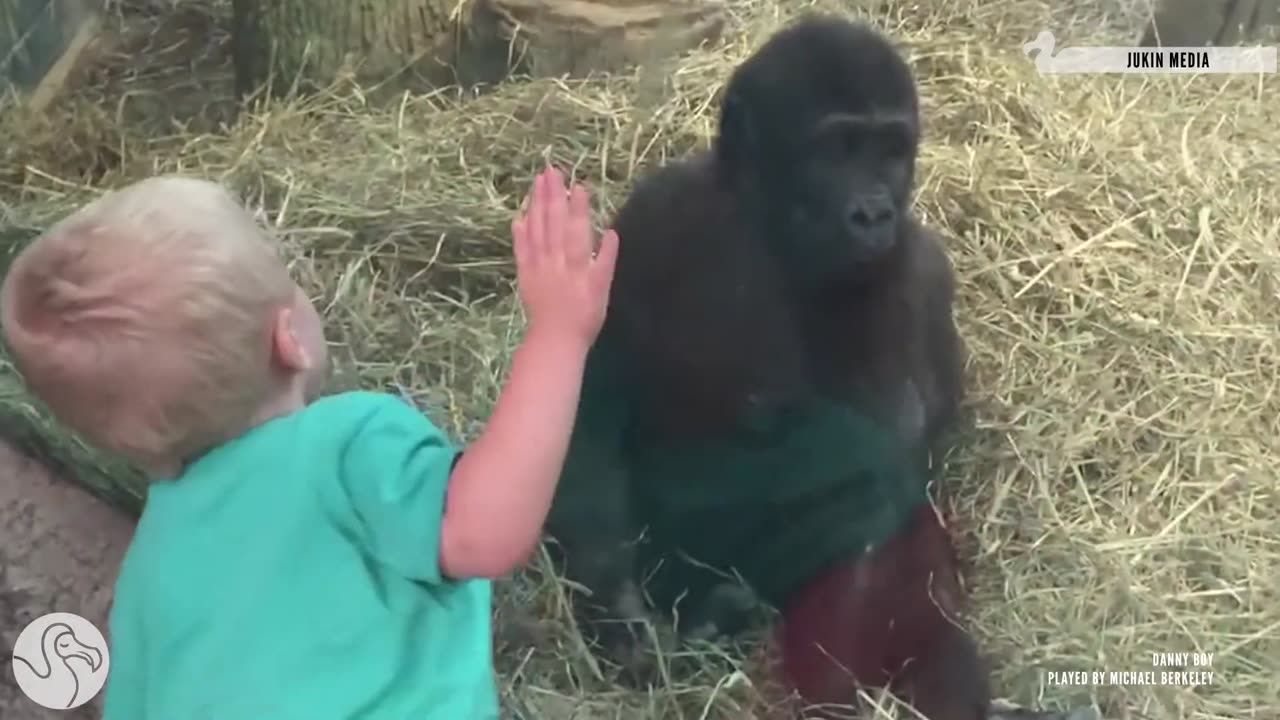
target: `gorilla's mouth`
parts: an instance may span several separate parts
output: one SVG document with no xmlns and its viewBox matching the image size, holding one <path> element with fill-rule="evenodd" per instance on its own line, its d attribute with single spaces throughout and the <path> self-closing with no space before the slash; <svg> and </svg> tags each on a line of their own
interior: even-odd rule
<svg viewBox="0 0 1280 720">
<path fill-rule="evenodd" d="M 792 262 L 819 274 L 847 273 L 862 265 L 877 263 L 890 255 L 896 245 L 899 228 L 897 223 L 886 223 L 867 228 L 852 228 L 839 214 L 795 203 L 791 209 L 788 220 L 775 241 Z"/>
<path fill-rule="evenodd" d="M 872 262 L 882 259 L 891 253 L 896 242 L 897 232 L 897 225 L 887 225 L 859 232 L 847 234 L 848 242 L 860 262 Z"/>
</svg>

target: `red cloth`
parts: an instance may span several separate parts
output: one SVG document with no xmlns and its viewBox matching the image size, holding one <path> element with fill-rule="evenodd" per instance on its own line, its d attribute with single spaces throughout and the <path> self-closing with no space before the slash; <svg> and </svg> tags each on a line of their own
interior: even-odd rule
<svg viewBox="0 0 1280 720">
<path fill-rule="evenodd" d="M 910 518 L 903 530 L 888 543 L 863 556 L 831 568 L 801 586 L 786 601 L 777 640 L 783 680 L 810 704 L 852 704 L 855 699 L 855 683 L 875 687 L 888 685 L 910 659 L 919 664 L 922 658 L 939 653 L 940 642 L 953 644 L 956 633 L 946 616 L 954 618 L 962 597 L 951 538 L 932 507 L 926 504 Z M 967 651 L 951 647 L 941 651 L 949 656 L 943 663 L 952 663 Z M 949 674 L 942 693 L 951 693 L 953 670 L 942 670 Z M 977 671 L 972 669 L 959 673 L 966 676 Z"/>
</svg>

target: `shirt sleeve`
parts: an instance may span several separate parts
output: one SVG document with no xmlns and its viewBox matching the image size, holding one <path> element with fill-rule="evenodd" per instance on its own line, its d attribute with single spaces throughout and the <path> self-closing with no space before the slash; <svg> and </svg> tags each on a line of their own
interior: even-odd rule
<svg viewBox="0 0 1280 720">
<path fill-rule="evenodd" d="M 442 581 L 439 562 L 440 539 L 448 480 L 459 453 L 440 430 L 418 411 L 398 398 L 386 395 L 379 397 L 374 408 L 357 427 L 342 455 L 340 478 L 343 492 L 350 505 L 359 538 L 371 556 L 408 578 L 433 583 Z"/>
</svg>

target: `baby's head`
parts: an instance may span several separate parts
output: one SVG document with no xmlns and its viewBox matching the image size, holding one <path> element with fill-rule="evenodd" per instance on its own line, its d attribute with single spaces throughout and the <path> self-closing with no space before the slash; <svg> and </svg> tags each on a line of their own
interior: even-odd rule
<svg viewBox="0 0 1280 720">
<path fill-rule="evenodd" d="M 99 447 L 119 453 L 159 476 L 172 476 L 197 456 L 265 421 L 301 407 L 318 395 L 328 375 L 328 359 L 319 316 L 276 254 L 269 236 L 231 195 L 214 183 L 177 177 L 148 179 L 107 195 L 60 222 L 16 257 L 0 289 L 0 323 L 16 364 L 30 388 L 60 420 Z"/>
</svg>

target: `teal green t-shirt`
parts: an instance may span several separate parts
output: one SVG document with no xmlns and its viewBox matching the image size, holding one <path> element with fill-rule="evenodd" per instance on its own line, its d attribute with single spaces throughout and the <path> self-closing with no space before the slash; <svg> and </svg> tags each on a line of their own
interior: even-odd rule
<svg viewBox="0 0 1280 720">
<path fill-rule="evenodd" d="M 498 714 L 490 629 L 491 583 L 484 580 L 455 581 L 443 577 L 437 563 L 447 481 L 458 453 L 440 430 L 402 400 L 390 395 L 356 392 L 327 397 L 292 415 L 273 420 L 198 459 L 177 480 L 155 483 L 118 578 L 110 620 L 111 660 L 104 720 L 494 720 Z"/>
</svg>

